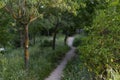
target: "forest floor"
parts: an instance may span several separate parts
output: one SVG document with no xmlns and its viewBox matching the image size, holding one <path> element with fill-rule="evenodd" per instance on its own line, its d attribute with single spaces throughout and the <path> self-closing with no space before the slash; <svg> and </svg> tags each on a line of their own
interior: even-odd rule
<svg viewBox="0 0 120 80">
<path fill-rule="evenodd" d="M 70 59 L 71 61 L 71 59 L 75 54 L 75 47 L 72 46 L 74 39 L 74 37 L 68 37 L 67 41 L 67 45 L 71 48 L 66 54 L 62 61 L 61 62 L 57 67 L 57 68 L 53 70 L 53 72 L 49 75 L 51 76 L 47 76 L 49 77 L 44 80 L 61 80 L 61 78 L 63 71 L 66 66 L 66 64 L 67 64 Z"/>
</svg>

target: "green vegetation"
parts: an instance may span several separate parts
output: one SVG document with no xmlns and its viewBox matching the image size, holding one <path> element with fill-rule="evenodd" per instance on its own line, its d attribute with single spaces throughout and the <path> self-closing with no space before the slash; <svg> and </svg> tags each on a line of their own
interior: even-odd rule
<svg viewBox="0 0 120 80">
<path fill-rule="evenodd" d="M 80 60 L 78 56 L 77 56 L 73 58 L 68 64 L 64 71 L 64 73 L 62 77 L 62 80 L 93 80 L 93 78 L 91 74 L 93 73 L 88 72 L 87 68 L 84 66 L 82 65 L 84 65 L 81 60 Z"/>
<path fill-rule="evenodd" d="M 81 35 L 75 35 L 75 40 L 74 38 L 73 45 L 74 47 L 78 47 L 79 45 L 83 44 L 81 39 L 86 36 L 84 33 L 79 34 Z"/>
<path fill-rule="evenodd" d="M 84 44 L 84 45 L 78 47 L 79 51 L 79 52 L 81 55 L 80 57 L 81 59 L 86 65 L 91 72 L 94 72 L 95 76 L 96 74 L 96 79 L 99 78 L 103 78 L 108 80 L 111 79 L 115 80 L 119 80 L 120 78 L 119 79 L 115 77 L 112 73 L 114 73 L 114 69 L 116 73 L 117 72 L 119 71 L 120 67 L 119 59 L 120 55 L 118 49 L 119 51 L 119 39 L 118 37 L 119 33 L 119 29 L 120 29 L 118 24 L 119 22 L 119 15 L 117 15 L 119 10 L 116 9 L 116 11 L 112 13 L 112 11 L 116 6 L 116 8 L 120 5 L 113 5 L 115 6 L 110 6 L 109 8 L 102 10 L 100 10 L 96 11 L 96 17 L 93 21 L 93 24 L 90 31 L 89 36 L 84 39 L 84 42 L 82 41 Z M 104 19 L 104 23 L 103 21 Z"/>
<path fill-rule="evenodd" d="M 120 12 L 118 7 L 120 6 L 118 1 L 117 0 L 112 2 L 108 2 L 110 3 L 103 9 L 99 9 L 95 11 L 95 16 L 91 25 L 84 28 L 84 31 L 87 32 L 88 35 L 81 38 L 79 36 L 79 38 L 77 37 L 74 42 L 74 45 L 77 46 L 77 50 L 76 52 L 78 56 L 79 56 L 77 61 L 74 62 L 74 61 L 69 64 L 68 63 L 68 67 L 65 70 L 65 71 L 64 75 L 63 80 L 73 80 L 73 78 L 68 76 L 74 76 L 74 79 L 78 79 L 78 78 L 82 80 L 119 80 L 120 78 L 120 55 L 119 44 L 120 46 L 119 37 L 119 33 L 120 29 L 119 24 L 119 12 Z M 84 75 L 82 74 L 85 74 L 92 77 L 92 79 L 88 77 L 84 77 Z M 85 67 L 87 71 L 89 73 L 81 73 L 82 71 L 86 72 L 84 70 Z M 78 43 L 81 42 L 80 44 Z M 113 11 L 114 9 L 114 13 Z M 76 74 L 78 75 L 75 75 Z M 89 79 L 86 79 L 87 78 Z"/>
<path fill-rule="evenodd" d="M 67 46 L 61 45 L 57 45 L 56 50 L 52 50 L 52 48 L 50 47 L 40 47 L 41 42 L 29 48 L 30 53 L 30 57 L 29 72 L 27 75 L 26 72 L 25 73 L 23 66 L 24 68 L 23 54 L 24 56 L 22 49 L 11 50 L 11 52 L 7 53 L 3 54 L 5 55 L 0 54 L 0 78 L 2 78 L 6 80 L 27 80 L 25 79 L 30 80 L 42 80 L 50 74 L 51 72 L 57 65 L 61 60 L 65 54 L 68 50 L 69 48 Z M 59 39 L 56 41 L 60 43 L 58 44 L 63 44 L 63 40 L 61 36 L 60 38 L 56 38 Z M 46 39 L 48 39 L 47 37 Z"/>
<path fill-rule="evenodd" d="M 49 75 L 49 74 L 57 65 L 68 50 L 69 48 L 65 45 L 68 37 L 71 36 L 76 35 L 73 45 L 76 47 L 76 57 L 70 62 L 65 70 L 64 77 L 63 75 L 63 80 L 102 80 L 120 80 L 120 0 L 0 0 L 0 48 L 5 50 L 4 52 L 0 52 L 0 80 L 2 78 L 5 80 L 42 80 Z M 79 34 L 75 35 L 77 30 Z"/>
</svg>

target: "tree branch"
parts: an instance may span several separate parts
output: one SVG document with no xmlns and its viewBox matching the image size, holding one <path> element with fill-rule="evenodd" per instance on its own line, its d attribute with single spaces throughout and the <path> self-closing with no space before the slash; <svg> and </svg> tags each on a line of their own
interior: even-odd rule
<svg viewBox="0 0 120 80">
<path fill-rule="evenodd" d="M 37 19 L 39 18 L 37 17 L 33 17 L 35 18 L 31 18 L 29 22 L 31 23 L 32 22 L 36 20 Z"/>
<path fill-rule="evenodd" d="M 7 12 L 11 14 L 14 19 L 17 19 L 17 17 L 15 13 L 13 12 L 15 11 L 13 11 L 9 8 L 6 6 L 4 8 Z"/>
</svg>

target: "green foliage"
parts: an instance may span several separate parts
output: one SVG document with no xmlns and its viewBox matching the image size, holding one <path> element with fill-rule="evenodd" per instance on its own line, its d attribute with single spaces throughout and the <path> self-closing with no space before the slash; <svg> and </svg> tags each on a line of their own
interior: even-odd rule
<svg viewBox="0 0 120 80">
<path fill-rule="evenodd" d="M 31 19 L 35 18 L 36 16 L 40 16 L 38 12 L 38 9 L 37 9 L 39 6 L 39 1 L 37 0 L 25 0 L 25 3 L 24 1 L 16 0 L 8 0 L 4 1 L 5 5 L 5 9 L 10 13 L 11 16 L 12 14 L 12 17 L 21 23 L 27 22 L 28 23 L 29 23 Z"/>
<path fill-rule="evenodd" d="M 106 0 L 105 3 L 104 1 L 94 0 L 93 2 L 88 0 L 85 0 L 86 4 L 83 8 L 86 8 L 83 10 L 81 8 L 81 11 L 86 11 L 88 12 L 80 12 L 81 15 L 82 13 L 85 15 L 85 19 L 84 16 L 79 16 L 78 14 L 78 18 L 76 18 L 76 20 L 79 18 L 83 17 L 83 19 L 81 20 L 86 21 L 82 24 L 86 32 L 88 32 L 88 35 L 84 37 L 75 38 L 74 43 L 74 44 L 78 46 L 77 48 L 77 52 L 79 56 L 79 58 L 78 62 L 76 61 L 69 64 L 65 70 L 64 77 L 63 75 L 63 80 L 75 80 L 79 79 L 84 80 L 119 80 L 120 78 L 120 55 L 119 44 L 120 46 L 119 38 L 120 40 L 119 33 L 120 30 L 119 25 L 120 21 L 119 12 L 120 12 L 119 7 L 120 7 L 118 3 L 119 3 L 119 0 L 111 1 L 113 0 Z M 83 75 L 87 73 L 82 73 L 80 72 L 84 70 L 83 67 L 88 73 L 89 74 L 90 72 L 90 77 L 88 77 L 89 79 L 86 79 L 87 77 L 83 77 L 85 76 Z M 99 1 L 96 3 L 94 3 L 94 1 Z M 89 19 L 87 20 L 88 17 L 93 19 Z M 79 44 L 80 42 L 81 40 L 81 44 Z M 90 16 L 88 15 L 93 14 Z M 102 1 L 103 3 L 101 4 Z M 95 5 L 98 4 L 100 5 Z M 76 22 L 78 23 L 77 20 Z M 73 76 L 75 77 L 70 77 Z M 80 25 L 79 27 L 81 27 Z"/>
<path fill-rule="evenodd" d="M 82 40 L 80 40 L 84 37 L 85 37 L 84 33 L 82 33 L 80 34 L 75 36 L 75 38 L 73 42 L 73 46 L 77 47 L 81 45 L 82 45 Z"/>
<path fill-rule="evenodd" d="M 48 47 L 52 46 L 52 40 L 45 39 L 43 40 L 42 41 L 40 45 L 42 47 Z"/>
<path fill-rule="evenodd" d="M 30 64 L 31 75 L 34 75 L 37 80 L 42 80 L 47 76 L 49 75 L 52 70 L 56 67 L 58 63 L 62 58 L 68 50 L 69 48 L 67 46 L 59 45 L 56 47 L 56 50 L 52 50 L 52 48 L 50 47 L 46 47 L 42 48 L 44 47 L 39 47 L 39 45 L 37 46 L 32 49 L 30 49 L 31 54 L 31 58 L 32 57 L 30 61 L 31 65 Z M 61 41 L 58 43 L 61 44 Z M 61 39 L 60 37 L 59 39 Z M 46 38 L 45 40 L 47 40 Z"/>
<path fill-rule="evenodd" d="M 39 46 L 39 42 L 38 40 L 37 44 L 29 48 L 30 54 L 30 62 L 29 67 L 30 65 L 29 73 L 25 73 L 27 72 L 24 70 L 23 52 L 24 53 L 22 49 L 11 50 L 7 53 L 9 54 L 3 54 L 5 55 L 0 54 L 0 79 L 11 80 L 42 80 L 48 76 L 51 72 L 57 65 L 62 58 L 68 50 L 69 48 L 66 46 L 65 46 L 61 43 L 64 43 L 60 40 L 61 41 L 58 43 L 63 45 L 57 45 L 57 46 L 56 50 L 52 50 L 51 47 L 44 47 L 44 48 Z M 42 36 L 42 39 L 49 39 L 45 37 L 43 38 Z M 60 37 L 59 39 L 61 39 Z"/>
<path fill-rule="evenodd" d="M 5 5 L 6 4 L 2 1 L 4 0 L 1 0 L 0 3 L 0 9 L 4 7 Z"/>
<path fill-rule="evenodd" d="M 24 0 L 27 2 L 24 2 L 20 0 L 1 0 L 0 3 L 0 46 L 4 46 L 4 47 L 9 44 L 10 46 L 11 47 L 19 45 L 18 43 L 20 43 L 19 29 L 23 27 L 24 25 L 33 21 L 35 21 L 28 26 L 30 26 L 29 35 L 31 36 L 31 40 L 35 39 L 37 37 L 35 36 L 40 36 L 40 33 L 46 34 L 46 31 L 49 35 L 49 30 L 51 34 L 54 33 L 54 28 L 57 26 L 56 32 L 60 31 L 67 35 L 70 35 L 74 33 L 76 28 L 84 28 L 88 34 L 87 36 L 83 35 L 77 36 L 76 37 L 73 44 L 77 47 L 78 54 L 80 55 L 78 61 L 71 63 L 74 64 L 76 65 L 69 65 L 65 75 L 66 76 L 70 76 L 70 78 L 64 76 L 64 80 L 66 78 L 72 80 L 76 79 L 77 80 L 80 76 L 82 80 L 83 78 L 87 80 L 85 76 L 83 75 L 85 77 L 82 77 L 83 72 L 80 72 L 80 70 L 84 70 L 88 73 L 90 73 L 90 76 L 95 76 L 96 80 L 99 79 L 103 78 L 107 80 L 119 80 L 120 76 L 120 45 L 120 36 L 119 38 L 120 32 L 120 27 L 119 29 L 120 23 L 120 4 L 119 0 Z M 60 43 L 58 42 L 63 40 L 63 38 L 60 38 L 56 45 L 58 46 L 54 52 L 50 47 L 52 44 L 52 40 L 44 39 L 42 37 L 41 42 L 37 43 L 37 45 L 33 45 L 33 46 L 29 48 L 31 54 L 30 55 L 30 72 L 28 75 L 23 69 L 23 51 L 20 49 L 14 50 L 8 54 L 6 54 L 2 55 L 0 52 L 0 79 L 2 78 L 1 77 L 6 80 L 24 80 L 26 77 L 26 80 L 43 80 L 44 77 L 49 74 L 52 69 L 56 66 L 57 62 L 59 62 L 68 48 L 67 46 L 63 46 L 61 42 Z M 80 66 L 80 59 L 82 64 Z M 70 74 L 66 75 L 68 72 Z M 85 69 L 82 68 L 85 67 Z M 44 30 L 43 32 L 41 31 Z"/>
<path fill-rule="evenodd" d="M 8 27 L 12 25 L 10 24 L 12 21 L 12 19 L 11 19 L 9 14 L 5 13 L 6 12 L 2 9 L 0 9 L 0 18 L 1 16 L 0 21 L 0 46 L 5 46 L 9 44 L 9 40 L 10 40 L 12 36 L 13 35 L 9 34 L 10 32 L 10 28 Z M 3 14 L 4 14 L 4 15 L 3 16 Z M 8 21 L 9 21 L 9 22 L 8 23 Z"/>
<path fill-rule="evenodd" d="M 61 47 L 63 46 L 58 46 L 60 47 L 56 47 L 58 48 L 52 53 L 48 55 L 48 56 L 52 56 L 48 59 L 52 61 L 51 62 L 55 63 L 57 59 L 59 62 L 65 55 L 64 56 L 65 52 L 67 52 L 69 48 L 67 46 Z M 51 55 L 51 54 L 52 54 L 53 55 Z"/>
<path fill-rule="evenodd" d="M 0 77 L 1 79 L 10 80 L 18 80 L 23 79 L 24 80 L 25 76 L 26 78 L 25 71 L 23 69 L 23 65 L 22 56 L 20 56 L 21 52 L 20 50 L 16 51 L 11 54 L 7 55 L 1 55 L 0 53 Z M 16 54 L 17 51 L 18 54 Z"/>
<path fill-rule="evenodd" d="M 93 80 L 92 74 L 89 72 L 88 72 L 86 67 L 84 66 L 82 65 L 84 65 L 79 58 L 80 57 L 74 57 L 68 64 L 64 71 L 62 78 L 62 80 Z"/>
<path fill-rule="evenodd" d="M 108 9 L 102 10 L 97 10 L 96 13 L 97 14 L 93 22 L 93 23 L 92 27 L 88 27 L 89 31 L 89 33 L 88 37 L 82 39 L 83 44 L 78 47 L 78 51 L 80 55 L 80 58 L 84 64 L 88 69 L 88 71 L 93 72 L 96 76 L 96 80 L 100 78 L 109 79 L 118 80 L 120 79 L 115 79 L 115 75 L 114 77 L 111 71 L 111 73 L 110 74 L 108 70 L 111 69 L 119 74 L 120 64 L 119 62 L 116 62 L 120 59 L 119 48 L 120 43 L 119 40 L 119 29 L 120 31 L 119 24 L 119 12 L 115 12 L 118 10 L 116 10 L 113 12 L 114 7 L 109 7 Z M 112 75 L 112 76 L 108 76 L 108 74 L 111 75 Z"/>
</svg>

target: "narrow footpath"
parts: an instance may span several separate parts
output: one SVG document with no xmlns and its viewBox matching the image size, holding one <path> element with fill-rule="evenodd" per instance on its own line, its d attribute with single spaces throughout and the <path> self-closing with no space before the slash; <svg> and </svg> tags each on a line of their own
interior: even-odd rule
<svg viewBox="0 0 120 80">
<path fill-rule="evenodd" d="M 44 80 L 61 80 L 61 78 L 64 68 L 65 68 L 68 61 L 72 59 L 71 58 L 75 55 L 74 51 L 75 53 L 75 47 L 72 46 L 74 38 L 75 37 L 69 37 L 67 40 L 67 44 L 71 49 L 71 50 L 67 52 L 65 56 L 61 62 L 57 67 L 50 75 L 49 77 Z"/>
</svg>

